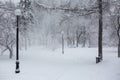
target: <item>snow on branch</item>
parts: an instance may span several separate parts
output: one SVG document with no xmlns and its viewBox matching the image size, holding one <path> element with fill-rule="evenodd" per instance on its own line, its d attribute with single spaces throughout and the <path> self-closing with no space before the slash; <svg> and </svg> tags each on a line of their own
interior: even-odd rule
<svg viewBox="0 0 120 80">
<path fill-rule="evenodd" d="M 38 3 L 36 3 L 36 7 L 38 7 L 38 9 L 47 10 L 60 10 L 65 12 L 69 12 L 77 14 L 79 14 L 79 16 L 83 16 L 93 14 L 91 13 L 96 13 L 98 10 L 98 6 L 94 7 L 84 8 L 79 9 L 78 7 L 71 8 L 61 7 L 62 6 L 57 7 L 53 7 L 42 4 Z"/>
</svg>

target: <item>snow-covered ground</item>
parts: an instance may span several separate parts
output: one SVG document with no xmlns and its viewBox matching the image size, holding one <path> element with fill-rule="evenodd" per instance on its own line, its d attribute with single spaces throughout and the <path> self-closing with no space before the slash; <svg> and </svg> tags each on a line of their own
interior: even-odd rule
<svg viewBox="0 0 120 80">
<path fill-rule="evenodd" d="M 51 50 L 39 47 L 32 47 L 25 51 L 21 51 L 20 58 L 20 68 L 21 72 L 20 74 L 16 74 L 14 73 L 15 69 L 15 59 L 9 60 L 7 55 L 0 56 L 0 80 L 120 80 L 120 59 L 117 58 L 117 49 L 115 48 L 105 48 L 104 51 L 103 60 L 101 63 L 97 64 L 95 62 L 95 58 L 97 55 L 97 48 L 67 48 L 66 47 L 64 56 L 61 52 L 61 49 L 58 49 L 54 51 L 51 51 Z"/>
</svg>

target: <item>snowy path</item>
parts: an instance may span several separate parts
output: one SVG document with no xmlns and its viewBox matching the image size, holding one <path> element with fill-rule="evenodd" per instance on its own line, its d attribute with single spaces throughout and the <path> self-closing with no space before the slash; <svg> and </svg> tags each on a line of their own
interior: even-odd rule
<svg viewBox="0 0 120 80">
<path fill-rule="evenodd" d="M 14 72 L 15 70 L 15 60 L 9 60 L 6 55 L 2 56 L 0 56 L 0 80 L 120 80 L 120 59 L 117 58 L 116 49 L 104 49 L 104 59 L 102 63 L 96 64 L 95 63 L 95 58 L 97 54 L 97 49 L 95 48 L 76 48 L 78 49 L 73 48 L 65 49 L 65 53 L 63 56 L 61 53 L 61 49 L 59 49 L 53 52 L 54 51 L 52 51 L 37 47 L 33 47 L 35 48 L 31 48 L 27 51 L 22 51 L 21 54 L 20 63 L 20 67 L 21 73 L 16 75 Z"/>
</svg>

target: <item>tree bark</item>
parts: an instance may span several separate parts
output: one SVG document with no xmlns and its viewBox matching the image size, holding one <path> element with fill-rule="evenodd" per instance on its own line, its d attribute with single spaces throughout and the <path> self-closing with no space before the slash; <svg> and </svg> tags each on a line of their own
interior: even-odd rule
<svg viewBox="0 0 120 80">
<path fill-rule="evenodd" d="M 86 43 L 86 29 L 84 25 L 83 30 L 83 43 L 82 47 L 85 47 Z"/>
<path fill-rule="evenodd" d="M 119 41 L 118 44 L 118 57 L 120 57 L 120 23 L 119 23 L 120 21 L 120 17 L 118 15 L 117 20 L 118 27 L 117 32 L 117 33 Z"/>
<path fill-rule="evenodd" d="M 118 48 L 118 57 L 120 57 L 120 41 L 119 39 Z"/>
<path fill-rule="evenodd" d="M 78 47 L 79 41 L 78 35 L 78 31 L 76 31 L 76 47 Z"/>
<path fill-rule="evenodd" d="M 82 47 L 85 47 L 86 45 L 86 39 L 84 34 L 83 44 Z"/>
<path fill-rule="evenodd" d="M 8 49 L 10 53 L 9 57 L 11 60 L 13 56 L 13 52 L 12 47 L 11 49 L 8 45 L 7 48 Z"/>
</svg>

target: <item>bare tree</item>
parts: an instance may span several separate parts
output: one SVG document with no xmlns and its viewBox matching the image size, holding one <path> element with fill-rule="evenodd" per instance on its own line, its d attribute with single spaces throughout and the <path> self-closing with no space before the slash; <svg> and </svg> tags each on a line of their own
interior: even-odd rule
<svg viewBox="0 0 120 80">
<path fill-rule="evenodd" d="M 111 9 L 111 14 L 110 14 L 112 19 L 111 20 L 114 27 L 116 31 L 118 39 L 118 57 L 120 57 L 120 1 L 118 0 L 114 1 L 111 1 L 111 6 L 110 11 Z"/>
<path fill-rule="evenodd" d="M 1 15 L 0 20 L 0 33 L 1 31 L 0 38 L 0 45 L 5 49 L 1 52 L 4 53 L 7 49 L 9 51 L 10 55 L 9 57 L 12 58 L 13 56 L 13 47 L 15 43 L 15 27 L 14 23 L 15 19 L 13 18 L 15 18 L 14 13 L 15 6 L 14 5 L 12 2 L 7 2 L 4 4 L 3 3 L 1 9 L 1 13 L 0 17 Z"/>
</svg>

